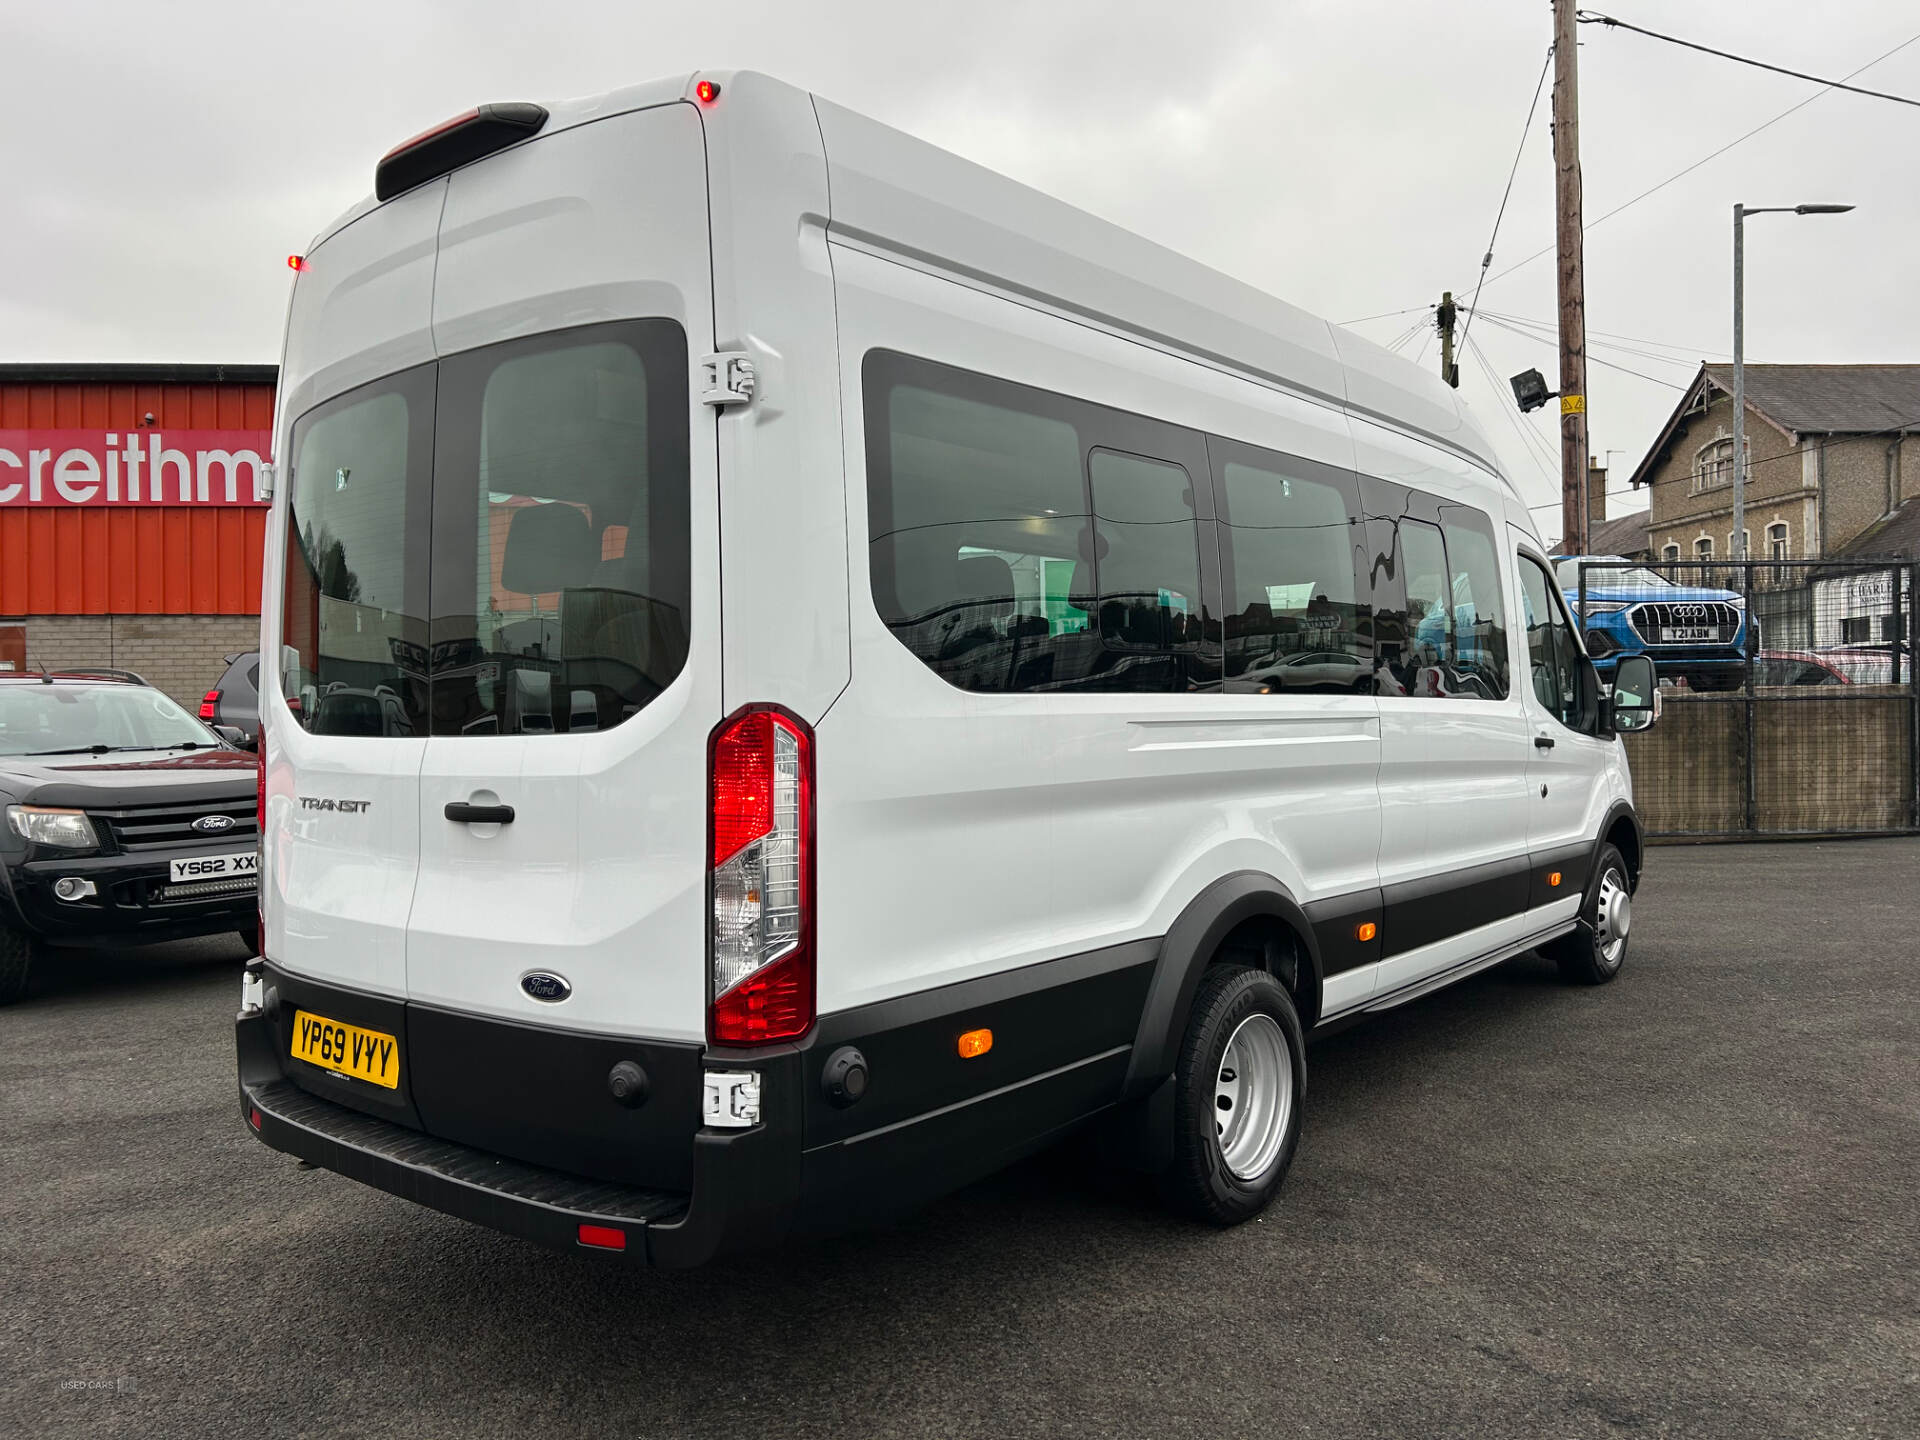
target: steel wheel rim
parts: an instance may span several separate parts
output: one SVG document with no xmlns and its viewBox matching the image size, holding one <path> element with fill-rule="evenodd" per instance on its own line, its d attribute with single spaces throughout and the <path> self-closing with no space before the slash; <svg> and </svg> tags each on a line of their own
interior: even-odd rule
<svg viewBox="0 0 1920 1440">
<path fill-rule="evenodd" d="M 1609 868 L 1602 877 L 1597 897 L 1594 926 L 1597 949 L 1604 963 L 1611 969 L 1620 965 L 1626 947 L 1631 921 L 1631 898 L 1623 875 L 1617 869 Z"/>
<path fill-rule="evenodd" d="M 1240 1023 L 1229 1038 L 1220 1061 L 1214 1097 L 1216 1140 L 1224 1165 L 1235 1178 L 1250 1182 L 1259 1179 L 1275 1165 L 1289 1127 L 1294 1099 L 1294 1075 L 1288 1043 L 1278 1023 L 1266 1013 L 1254 1013 Z"/>
</svg>

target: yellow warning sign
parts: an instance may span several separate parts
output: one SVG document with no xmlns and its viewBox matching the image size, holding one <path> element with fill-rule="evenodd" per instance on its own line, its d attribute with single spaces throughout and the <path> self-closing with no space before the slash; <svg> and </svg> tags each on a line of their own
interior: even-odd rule
<svg viewBox="0 0 1920 1440">
<path fill-rule="evenodd" d="M 1562 415 L 1584 413 L 1585 408 L 1584 395 L 1561 395 L 1560 400 L 1560 410 Z"/>
</svg>

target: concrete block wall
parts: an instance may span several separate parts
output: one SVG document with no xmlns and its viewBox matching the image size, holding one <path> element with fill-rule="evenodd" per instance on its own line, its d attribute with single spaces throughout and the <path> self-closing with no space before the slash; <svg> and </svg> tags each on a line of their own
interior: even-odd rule
<svg viewBox="0 0 1920 1440">
<path fill-rule="evenodd" d="M 133 670 L 180 703 L 195 709 L 202 695 L 219 680 L 226 655 L 257 648 L 259 623 L 257 617 L 213 615 L 26 616 L 27 669 L 32 670 L 108 666 Z"/>
</svg>

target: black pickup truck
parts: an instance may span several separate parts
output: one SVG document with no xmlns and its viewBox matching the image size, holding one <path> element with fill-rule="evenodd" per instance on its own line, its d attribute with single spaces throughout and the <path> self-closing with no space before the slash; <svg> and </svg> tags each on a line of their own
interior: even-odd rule
<svg viewBox="0 0 1920 1440">
<path fill-rule="evenodd" d="M 129 672 L 119 670 L 0 676 L 0 1006 L 21 998 L 33 967 L 56 961 L 61 947 L 157 941 L 229 931 L 254 943 L 257 929 L 258 759 Z"/>
</svg>

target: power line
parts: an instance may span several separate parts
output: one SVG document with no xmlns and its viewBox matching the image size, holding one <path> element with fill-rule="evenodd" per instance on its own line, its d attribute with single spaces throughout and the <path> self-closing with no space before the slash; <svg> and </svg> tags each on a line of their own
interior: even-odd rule
<svg viewBox="0 0 1920 1440">
<path fill-rule="evenodd" d="M 1429 305 L 1418 305 L 1412 307 L 1336 322 L 1344 326 L 1349 326 L 1385 318 L 1391 318 L 1431 309 Z"/>
<path fill-rule="evenodd" d="M 1667 388 L 1685 391 L 1688 387 L 1603 359 L 1596 355 L 1588 355 L 1588 359 L 1595 364 L 1640 378 Z M 1536 343 L 1550 345 L 1554 343 L 1546 338 L 1488 315 L 1489 323 Z"/>
<path fill-rule="evenodd" d="M 1588 231 L 1714 160 L 1829 93 L 1831 86 L 1811 95 L 1584 225 L 1583 232 Z M 1846 75 L 1848 80 L 1880 64 L 1920 40 L 1919 32 Z M 1531 254 L 1515 264 L 1488 278 L 1487 283 L 1495 283 L 1545 255 L 1554 253 L 1557 245 L 1549 245 Z"/>
<path fill-rule="evenodd" d="M 1700 362 L 1697 358 L 1682 358 L 1608 341 L 1590 339 L 1589 347 L 1633 356 L 1661 363 L 1671 364 L 1690 371 L 1696 368 Z M 1506 315 L 1491 311 L 1483 311 L 1491 324 L 1503 324 L 1508 328 L 1524 326 L 1530 338 L 1538 338 L 1550 344 L 1557 344 L 1557 332 L 1555 328 L 1544 323 Z"/>
<path fill-rule="evenodd" d="M 1808 81 L 1834 89 L 1920 108 L 1920 99 L 1862 88 L 1731 53 L 1638 26 L 1598 12 L 1576 11 L 1576 20 L 1582 24 L 1598 23 L 1608 28 L 1618 28 L 1744 65 Z"/>
<path fill-rule="evenodd" d="M 1537 108 L 1537 104 L 1553 57 L 1553 47 L 1549 44 L 1523 126 L 1522 132 L 1477 278 L 1466 321 L 1462 328 L 1460 343 L 1464 347 L 1469 335 L 1481 288 L 1484 284 L 1493 259 L 1495 243 Z"/>
<path fill-rule="evenodd" d="M 1667 342 L 1618 332 L 1611 332 L 1589 329 L 1586 333 L 1590 336 L 1601 336 L 1612 340 L 1632 342 L 1638 345 L 1684 352 L 1689 355 L 1716 354 L 1721 352 L 1708 350 L 1704 347 Z M 1549 330 L 1555 329 L 1554 323 L 1502 312 L 1488 311 L 1490 318 L 1500 318 Z"/>
<path fill-rule="evenodd" d="M 1528 457 L 1540 470 L 1542 478 L 1549 485 L 1555 484 L 1559 466 L 1559 457 L 1547 450 L 1545 441 L 1524 423 L 1511 399 L 1511 393 L 1505 389 L 1481 346 L 1476 342 L 1466 348 L 1501 401 L 1497 401 L 1498 407 L 1518 433 Z"/>
</svg>

